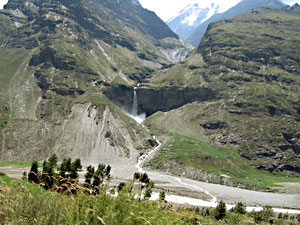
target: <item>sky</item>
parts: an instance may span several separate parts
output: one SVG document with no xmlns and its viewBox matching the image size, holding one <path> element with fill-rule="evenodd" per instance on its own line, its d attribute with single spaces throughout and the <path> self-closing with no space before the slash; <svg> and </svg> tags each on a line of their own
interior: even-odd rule
<svg viewBox="0 0 300 225">
<path fill-rule="evenodd" d="M 172 17 L 178 12 L 182 9 L 189 4 L 196 3 L 198 3 L 200 7 L 201 6 L 206 7 L 213 2 L 218 2 L 222 7 L 223 8 L 229 9 L 230 8 L 242 0 L 189 0 L 139 0 L 143 7 L 155 12 L 162 20 L 166 21 Z"/>
<path fill-rule="evenodd" d="M 0 9 L 2 9 L 4 4 L 6 4 L 8 0 L 0 0 Z"/>
<path fill-rule="evenodd" d="M 172 17 L 178 12 L 182 9 L 189 4 L 198 2 L 197 3 L 200 5 L 205 7 L 213 1 L 216 2 L 220 3 L 223 9 L 224 10 L 228 9 L 236 4 L 242 0 L 139 0 L 143 7 L 155 12 L 162 20 L 166 21 Z M 284 2 L 291 5 L 297 2 L 300 4 L 300 0 L 281 0 Z M 0 9 L 2 9 L 3 5 L 7 3 L 7 0 L 0 0 Z"/>
<path fill-rule="evenodd" d="M 213 2 L 218 2 L 223 10 L 224 11 L 232 7 L 236 4 L 242 0 L 139 0 L 143 7 L 155 12 L 162 20 L 166 21 L 172 17 L 178 12 L 182 9 L 189 4 L 193 3 L 197 3 L 201 6 L 207 7 L 206 6 Z M 291 5 L 297 2 L 300 4 L 300 0 L 282 0 L 282 2 Z"/>
</svg>

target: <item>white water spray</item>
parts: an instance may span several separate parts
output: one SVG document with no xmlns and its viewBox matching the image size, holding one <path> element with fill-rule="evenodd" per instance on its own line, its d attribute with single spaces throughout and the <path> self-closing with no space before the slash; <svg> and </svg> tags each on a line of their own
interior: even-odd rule
<svg viewBox="0 0 300 225">
<path fill-rule="evenodd" d="M 137 87 L 134 87 L 133 98 L 133 102 L 132 109 L 130 113 L 127 113 L 128 115 L 139 123 L 141 124 L 145 119 L 146 118 L 146 114 L 145 113 L 139 114 L 138 113 L 138 100 L 136 91 Z M 139 87 L 139 84 L 138 85 Z"/>
<path fill-rule="evenodd" d="M 132 110 L 132 114 L 133 116 L 137 116 L 138 114 L 138 104 L 137 99 L 136 88 L 134 88 L 133 104 Z"/>
</svg>

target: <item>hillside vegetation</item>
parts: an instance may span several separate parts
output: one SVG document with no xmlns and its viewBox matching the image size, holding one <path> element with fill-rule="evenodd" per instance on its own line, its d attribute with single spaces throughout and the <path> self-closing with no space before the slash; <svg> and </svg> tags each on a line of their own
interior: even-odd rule
<svg viewBox="0 0 300 225">
<path fill-rule="evenodd" d="M 206 102 L 195 102 L 169 112 L 165 114 L 158 114 L 148 120 L 149 126 L 164 133 L 173 132 L 203 140 L 208 143 L 235 148 L 241 156 L 249 160 L 254 167 L 270 171 L 283 172 L 287 174 L 298 174 L 300 170 L 299 164 L 300 142 L 300 79 L 299 55 L 300 47 L 299 30 L 300 14 L 291 9 L 283 10 L 278 9 L 260 8 L 235 17 L 212 23 L 198 48 L 194 51 L 183 61 L 167 69 L 161 70 L 152 77 L 151 82 L 159 86 L 203 87 L 210 88 L 216 93 L 216 98 Z"/>
</svg>

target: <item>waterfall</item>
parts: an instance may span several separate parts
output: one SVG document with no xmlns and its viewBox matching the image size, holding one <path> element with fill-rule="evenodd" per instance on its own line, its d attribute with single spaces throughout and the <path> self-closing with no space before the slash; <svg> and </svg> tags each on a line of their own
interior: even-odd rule
<svg viewBox="0 0 300 225">
<path fill-rule="evenodd" d="M 138 103 L 136 91 L 136 88 L 134 88 L 133 101 L 132 110 L 131 114 L 132 112 L 132 116 L 138 116 Z"/>
<path fill-rule="evenodd" d="M 132 108 L 130 113 L 127 113 L 128 115 L 134 119 L 139 123 L 141 123 L 145 120 L 146 116 L 146 114 L 145 113 L 139 114 L 138 113 L 138 99 L 136 90 L 138 86 L 139 88 L 139 83 L 137 87 L 134 87 L 133 94 L 133 101 Z"/>
</svg>

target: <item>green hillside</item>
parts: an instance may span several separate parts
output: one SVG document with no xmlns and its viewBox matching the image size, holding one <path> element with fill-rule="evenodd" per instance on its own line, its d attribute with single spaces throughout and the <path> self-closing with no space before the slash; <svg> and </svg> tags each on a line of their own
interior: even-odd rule
<svg viewBox="0 0 300 225">
<path fill-rule="evenodd" d="M 207 102 L 195 102 L 169 112 L 165 114 L 159 114 L 154 118 L 149 118 L 148 125 L 164 133 L 173 132 L 199 139 L 212 144 L 236 149 L 241 156 L 249 160 L 251 165 L 257 168 L 271 171 L 283 172 L 287 174 L 299 174 L 300 132 L 300 77 L 299 56 L 300 46 L 299 37 L 300 14 L 291 9 L 284 10 L 261 8 L 235 17 L 219 21 L 211 24 L 204 38 L 197 49 L 190 53 L 186 59 L 168 69 L 160 70 L 150 79 L 152 83 L 159 86 L 204 87 L 209 88 L 215 92 L 215 98 Z"/>
</svg>

